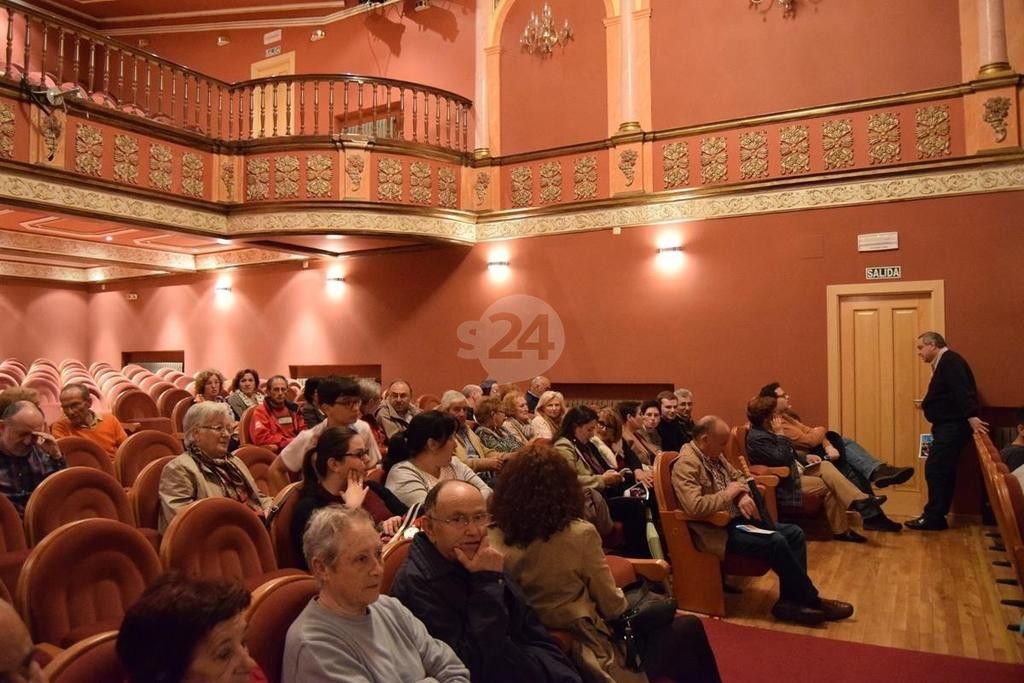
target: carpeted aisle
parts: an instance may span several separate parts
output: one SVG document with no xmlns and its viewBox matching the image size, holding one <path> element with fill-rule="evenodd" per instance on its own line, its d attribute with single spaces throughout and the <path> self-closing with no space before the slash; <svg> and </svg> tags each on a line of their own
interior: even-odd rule
<svg viewBox="0 0 1024 683">
<path fill-rule="evenodd" d="M 792 634 L 733 624 L 715 619 L 703 619 L 704 625 L 717 660 L 724 683 L 754 683 L 759 682 L 811 683 L 876 682 L 887 681 L 941 683 L 1021 683 L 1024 679 L 1024 666 L 935 654 Z"/>
</svg>

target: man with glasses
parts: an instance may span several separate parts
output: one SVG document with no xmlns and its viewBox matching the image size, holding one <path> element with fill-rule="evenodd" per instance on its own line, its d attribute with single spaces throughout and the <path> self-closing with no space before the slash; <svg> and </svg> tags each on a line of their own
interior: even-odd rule
<svg viewBox="0 0 1024 683">
<path fill-rule="evenodd" d="M 0 416 L 0 493 L 10 500 L 20 515 L 24 514 L 25 507 L 31 494 L 46 477 L 66 466 L 54 437 L 45 430 L 44 416 L 38 407 L 30 401 L 17 401 L 6 408 Z"/>
<path fill-rule="evenodd" d="M 439 482 L 428 494 L 423 504 L 423 532 L 414 537 L 407 560 L 398 571 L 391 592 L 425 625 L 432 636 L 447 643 L 469 669 L 473 680 L 497 683 L 528 681 L 559 683 L 580 682 L 580 676 L 539 621 L 518 585 L 503 572 L 504 555 L 489 545 L 487 533 L 490 520 L 483 497 L 477 488 L 458 479 Z"/>
<path fill-rule="evenodd" d="M 325 416 L 325 420 L 315 426 L 300 433 L 281 452 L 281 458 L 286 468 L 293 472 L 301 471 L 305 454 L 316 445 L 321 434 L 330 427 L 348 427 L 360 434 L 369 451 L 368 468 L 376 467 L 381 461 L 381 455 L 370 426 L 361 417 L 362 395 L 358 382 L 351 377 L 329 376 L 321 378 L 317 387 L 320 409 Z"/>
<path fill-rule="evenodd" d="M 276 374 L 267 381 L 267 392 L 264 402 L 254 408 L 249 429 L 249 438 L 254 445 L 263 447 L 275 453 L 280 453 L 306 427 L 297 405 L 287 400 L 288 382 L 286 378 Z"/>
<path fill-rule="evenodd" d="M 127 437 L 123 426 L 113 414 L 98 414 L 91 409 L 91 394 L 85 385 L 78 383 L 72 383 L 65 386 L 60 393 L 59 399 L 64 416 L 51 424 L 51 432 L 55 438 L 74 436 L 84 438 L 96 444 L 112 459 L 120 445 Z"/>
</svg>

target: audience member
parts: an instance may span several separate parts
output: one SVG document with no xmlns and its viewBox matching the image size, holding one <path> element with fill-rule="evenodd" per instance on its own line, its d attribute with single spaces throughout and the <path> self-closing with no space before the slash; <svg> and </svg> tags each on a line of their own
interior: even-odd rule
<svg viewBox="0 0 1024 683">
<path fill-rule="evenodd" d="M 531 421 L 534 437 L 539 438 L 554 440 L 559 430 L 565 411 L 564 396 L 559 392 L 548 390 L 542 394 L 536 405 L 536 415 Z"/>
<path fill-rule="evenodd" d="M 476 473 L 454 455 L 456 445 L 455 434 L 458 426 L 456 419 L 449 414 L 438 411 L 425 411 L 414 416 L 410 422 L 408 429 L 392 438 L 389 442 L 386 485 L 405 505 L 410 506 L 422 503 L 430 489 L 442 480 L 455 479 L 469 482 L 480 490 L 486 499 L 492 490 Z"/>
<path fill-rule="evenodd" d="M 324 414 L 320 409 L 320 404 L 317 391 L 321 377 L 310 377 L 305 380 L 303 387 L 303 396 L 304 400 L 300 412 L 307 429 L 310 429 L 318 425 L 326 419 Z"/>
<path fill-rule="evenodd" d="M 656 398 L 658 402 L 660 414 L 660 419 L 657 426 L 657 431 L 661 441 L 661 448 L 666 451 L 679 451 L 685 441 L 686 436 L 683 430 L 682 423 L 677 414 L 678 406 L 678 399 L 672 391 L 662 391 Z"/>
<path fill-rule="evenodd" d="M 874 497 L 859 490 L 830 463 L 813 454 L 800 456 L 787 438 L 776 433 L 778 418 L 775 413 L 778 401 L 775 397 L 758 396 L 750 400 L 747 407 L 747 416 L 751 426 L 746 445 L 751 464 L 790 468 L 790 476 L 781 479 L 776 491 L 778 505 L 782 507 L 800 508 L 803 494 L 822 494 L 830 527 L 836 540 L 861 543 L 866 542 L 866 538 L 850 528 L 846 513 L 849 508 L 863 514 L 879 506 L 887 499 L 883 496 Z"/>
<path fill-rule="evenodd" d="M 506 415 L 506 419 L 502 425 L 502 430 L 517 441 L 521 445 L 526 445 L 534 439 L 533 428 L 531 422 L 532 417 L 525 396 L 521 392 L 514 390 L 506 394 L 501 400 L 502 409 Z"/>
<path fill-rule="evenodd" d="M 380 383 L 370 378 L 360 378 L 358 382 L 362 404 L 361 408 L 360 419 L 366 423 L 369 427 L 375 443 L 379 451 L 386 450 L 387 437 L 376 416 L 377 411 L 380 407 L 382 402 L 382 391 Z"/>
<path fill-rule="evenodd" d="M 247 409 L 256 407 L 262 403 L 266 397 L 259 391 L 260 381 L 258 372 L 253 369 L 242 369 L 237 372 L 232 381 L 230 387 L 231 393 L 227 396 L 226 401 L 233 411 L 236 420 L 240 420 Z M 268 392 L 270 383 L 268 381 Z"/>
<path fill-rule="evenodd" d="M 389 387 L 384 402 L 378 410 L 377 417 L 380 424 L 389 440 L 397 434 L 407 429 L 410 421 L 419 411 L 411 402 L 411 389 L 409 384 L 403 380 L 394 380 Z"/>
<path fill-rule="evenodd" d="M 625 401 L 617 403 L 616 408 L 622 423 L 622 437 L 624 442 L 643 465 L 653 467 L 657 454 L 661 452 L 660 448 L 648 440 L 644 426 L 644 418 L 641 412 L 641 403 L 637 401 Z"/>
<path fill-rule="evenodd" d="M 47 683 L 47 679 L 34 656 L 35 652 L 33 643 L 28 630 L 13 606 L 4 600 L 0 600 L 0 681 L 15 683 Z"/>
<path fill-rule="evenodd" d="M 520 442 L 503 429 L 506 416 L 501 400 L 496 397 L 485 397 L 477 405 L 476 414 L 478 426 L 475 431 L 483 446 L 503 454 L 510 454 L 516 452 L 521 446 Z"/>
<path fill-rule="evenodd" d="M 928 491 L 928 500 L 921 515 L 915 519 L 904 523 L 906 527 L 915 530 L 945 530 L 948 526 L 946 517 L 952 504 L 959 456 L 974 432 L 988 433 L 988 425 L 978 417 L 977 387 L 970 367 L 963 357 L 948 347 L 941 334 L 929 331 L 919 335 L 916 345 L 920 358 L 931 366 L 932 374 L 926 394 L 921 403 L 925 417 L 932 425 L 932 444 L 925 465 L 925 474 Z"/>
<path fill-rule="evenodd" d="M 380 595 L 382 574 L 381 541 L 369 515 L 363 509 L 328 506 L 315 512 L 304 535 L 303 550 L 308 564 L 319 585 L 319 594 L 311 600 L 289 629 L 285 641 L 282 672 L 282 683 L 308 683 L 312 681 L 374 681 L 389 682 L 435 681 L 439 683 L 470 683 L 470 673 L 447 644 L 430 636 L 423 624 L 395 598 Z"/>
<path fill-rule="evenodd" d="M 281 452 L 305 427 L 297 405 L 287 400 L 288 383 L 286 378 L 276 374 L 267 381 L 267 395 L 264 401 L 253 410 L 249 431 L 249 437 L 253 444 L 266 448 L 276 454 Z"/>
<path fill-rule="evenodd" d="M 777 619 L 811 625 L 850 617 L 853 612 L 852 606 L 838 601 L 822 599 L 807 573 L 806 544 L 803 532 L 797 525 L 761 519 L 745 476 L 730 465 L 723 453 L 731 432 L 727 424 L 716 416 L 705 416 L 696 422 L 692 440 L 685 445 L 673 467 L 671 478 L 672 486 L 684 514 L 695 517 L 705 517 L 717 512 L 727 512 L 732 519 L 726 527 L 698 521 L 688 522 L 688 528 L 698 549 L 724 559 L 726 553 L 757 558 L 767 562 L 779 577 L 780 595 L 771 612 Z M 751 529 L 762 529 L 771 533 L 759 532 Z"/>
<path fill-rule="evenodd" d="M 431 635 L 449 644 L 470 671 L 473 681 L 481 683 L 515 683 L 522 682 L 580 683 L 580 677 L 528 604 L 520 588 L 503 570 L 504 555 L 489 545 L 487 530 L 491 520 L 484 499 L 475 487 L 460 481 L 442 481 L 429 492 L 423 505 L 423 532 L 414 536 L 408 558 L 399 570 L 391 591 L 426 627 Z"/>
<path fill-rule="evenodd" d="M 113 414 L 98 414 L 91 409 L 92 397 L 87 386 L 79 383 L 72 383 L 65 386 L 60 393 L 59 400 L 64 415 L 52 424 L 50 430 L 55 438 L 74 436 L 84 438 L 96 444 L 112 459 L 120 445 L 127 437 L 123 426 Z"/>
<path fill-rule="evenodd" d="M 231 409 L 224 403 L 206 401 L 191 406 L 183 419 L 183 428 L 185 451 L 167 464 L 162 471 L 159 486 L 161 508 L 159 529 L 162 533 L 177 513 L 192 502 L 209 497 L 226 497 L 244 504 L 262 517 L 272 506 L 272 499 L 261 493 L 245 464 L 235 456 L 228 454 L 228 444 L 234 427 Z"/>
<path fill-rule="evenodd" d="M 531 382 L 529 389 L 525 395 L 525 397 L 530 412 L 533 413 L 537 411 L 539 402 L 544 393 L 550 390 L 551 386 L 551 382 L 547 377 L 541 376 L 536 376 Z"/>
<path fill-rule="evenodd" d="M 468 425 L 468 401 L 460 391 L 448 390 L 442 396 L 441 411 L 449 414 L 456 419 L 457 427 L 454 436 L 456 444 L 455 455 L 475 472 L 489 485 L 493 484 L 495 474 L 502 467 L 505 457 L 494 449 L 486 446 Z"/>
<path fill-rule="evenodd" d="M 193 385 L 194 399 L 196 403 L 207 401 L 224 402 L 223 390 L 226 384 L 226 380 L 223 374 L 219 370 L 213 369 L 204 369 L 196 374 Z"/>
<path fill-rule="evenodd" d="M 381 528 L 382 539 L 387 540 L 397 532 L 407 508 L 393 493 L 377 482 L 366 479 L 368 451 L 361 436 L 349 427 L 330 427 L 318 439 L 315 449 L 307 454 L 303 466 L 303 481 L 300 491 L 300 499 L 293 510 L 290 530 L 293 546 L 298 551 L 303 570 L 309 570 L 301 556 L 302 536 L 309 519 L 316 510 L 334 504 L 355 508 L 363 507 Z"/>
<path fill-rule="evenodd" d="M 463 387 L 461 392 L 465 398 L 467 403 L 466 414 L 467 420 L 474 422 L 477 420 L 475 413 L 477 405 L 484 395 L 481 385 L 469 384 Z"/>
<path fill-rule="evenodd" d="M 641 415 L 643 419 L 643 426 L 640 432 L 647 441 L 655 446 L 660 451 L 665 450 L 661 441 L 661 437 L 658 429 L 661 419 L 660 401 L 656 400 L 648 400 L 641 403 L 640 408 Z"/>
<path fill-rule="evenodd" d="M 331 427 L 349 427 L 360 434 L 369 453 L 368 467 L 376 467 L 381 461 L 381 455 L 369 425 L 361 419 L 361 393 L 358 383 L 351 377 L 328 376 L 321 378 L 317 386 L 317 394 L 321 410 L 327 418 L 315 426 L 300 433 L 281 452 L 281 459 L 287 469 L 294 472 L 301 470 L 306 453 L 315 447 L 317 440 L 324 431 Z"/>
<path fill-rule="evenodd" d="M 22 516 L 31 494 L 45 478 L 54 472 L 65 468 L 66 464 L 53 435 L 45 431 L 44 415 L 34 403 L 22 400 L 9 404 L 0 416 L 0 493 L 6 496 Z"/>
<path fill-rule="evenodd" d="M 694 424 L 692 417 L 693 403 L 693 395 L 690 389 L 684 388 L 680 388 L 673 391 L 678 401 L 677 415 L 686 441 L 690 441 Z"/>
<path fill-rule="evenodd" d="M 872 485 L 881 488 L 904 483 L 914 475 L 914 467 L 896 468 L 877 460 L 856 442 L 822 426 L 811 427 L 800 421 L 800 417 L 793 411 L 789 395 L 776 381 L 762 388 L 759 395 L 775 397 L 777 401 L 776 413 L 779 419 L 772 424 L 779 434 L 786 437 L 798 451 L 814 454 L 831 463 L 862 492 L 873 495 Z M 888 518 L 879 507 L 865 510 L 863 520 L 865 529 L 878 531 L 899 532 L 902 526 Z"/>
<path fill-rule="evenodd" d="M 1024 407 L 1020 407 L 1015 413 L 1016 429 L 1016 438 L 1009 444 L 1000 451 L 1001 458 L 1011 472 L 1021 467 L 1024 463 Z"/>
<path fill-rule="evenodd" d="M 239 585 L 189 578 L 172 572 L 158 578 L 126 612 L 117 639 L 116 648 L 118 657 L 129 683 L 185 683 L 198 682 L 265 683 L 267 679 L 248 651 L 246 644 L 246 610 L 251 602 L 249 592 Z"/>
<path fill-rule="evenodd" d="M 18 386 L 12 386 L 0 391 L 0 415 L 12 404 L 21 401 L 28 401 L 41 409 L 39 396 L 37 391 L 31 388 Z"/>
<path fill-rule="evenodd" d="M 490 545 L 505 556 L 504 568 L 521 587 L 544 626 L 569 632 L 574 641 L 570 654 L 586 680 L 613 683 L 646 680 L 643 675 L 627 669 L 607 623 L 623 614 L 628 605 L 622 590 L 617 587 L 603 553 L 600 535 L 590 523 L 583 521 L 583 493 L 572 468 L 550 445 L 531 445 L 508 464 L 499 479 L 491 507 L 495 527 L 490 533 Z M 652 680 L 719 681 L 716 662 L 699 619 L 692 616 L 677 616 L 671 625 L 652 634 L 642 655 L 646 675 Z"/>
<path fill-rule="evenodd" d="M 642 461 L 633 450 L 631 444 L 624 439 L 624 428 L 622 420 L 617 410 L 613 408 L 605 407 L 598 411 L 596 438 L 593 442 L 598 448 L 606 451 L 605 460 L 613 462 L 616 469 L 629 469 L 633 474 L 636 482 L 642 483 L 653 491 L 653 468 Z"/>
</svg>

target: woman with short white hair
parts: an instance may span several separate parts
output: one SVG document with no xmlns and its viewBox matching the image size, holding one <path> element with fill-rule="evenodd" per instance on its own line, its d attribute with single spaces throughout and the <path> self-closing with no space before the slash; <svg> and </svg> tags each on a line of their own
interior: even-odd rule
<svg viewBox="0 0 1024 683">
<path fill-rule="evenodd" d="M 470 683 L 469 671 L 447 644 L 430 636 L 423 624 L 395 598 L 380 595 L 383 568 L 380 537 L 368 513 L 362 509 L 332 505 L 315 511 L 303 535 L 303 552 L 319 587 L 319 594 L 311 600 L 289 629 L 286 638 L 282 671 L 282 683 L 306 683 L 314 681 L 384 681 L 406 683 L 430 680 L 440 683 Z"/>
</svg>

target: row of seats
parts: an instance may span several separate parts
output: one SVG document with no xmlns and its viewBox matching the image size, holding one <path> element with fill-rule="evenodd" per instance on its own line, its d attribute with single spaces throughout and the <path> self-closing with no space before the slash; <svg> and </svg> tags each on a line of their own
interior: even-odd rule
<svg viewBox="0 0 1024 683">
<path fill-rule="evenodd" d="M 1001 540 L 1001 546 L 997 545 L 991 549 L 1004 550 L 1007 556 L 1007 561 L 996 561 L 997 565 L 1009 566 L 1014 572 L 1015 579 L 997 579 L 998 582 L 1024 587 L 1024 493 L 1020 480 L 1010 472 L 990 438 L 987 434 L 975 432 L 974 436 L 976 449 L 987 493 L 998 527 L 998 536 Z M 1003 604 L 1015 607 L 1024 607 L 1024 600 L 1002 600 Z M 1021 621 L 1019 619 L 1009 627 L 1017 631 L 1020 627 Z"/>
</svg>

